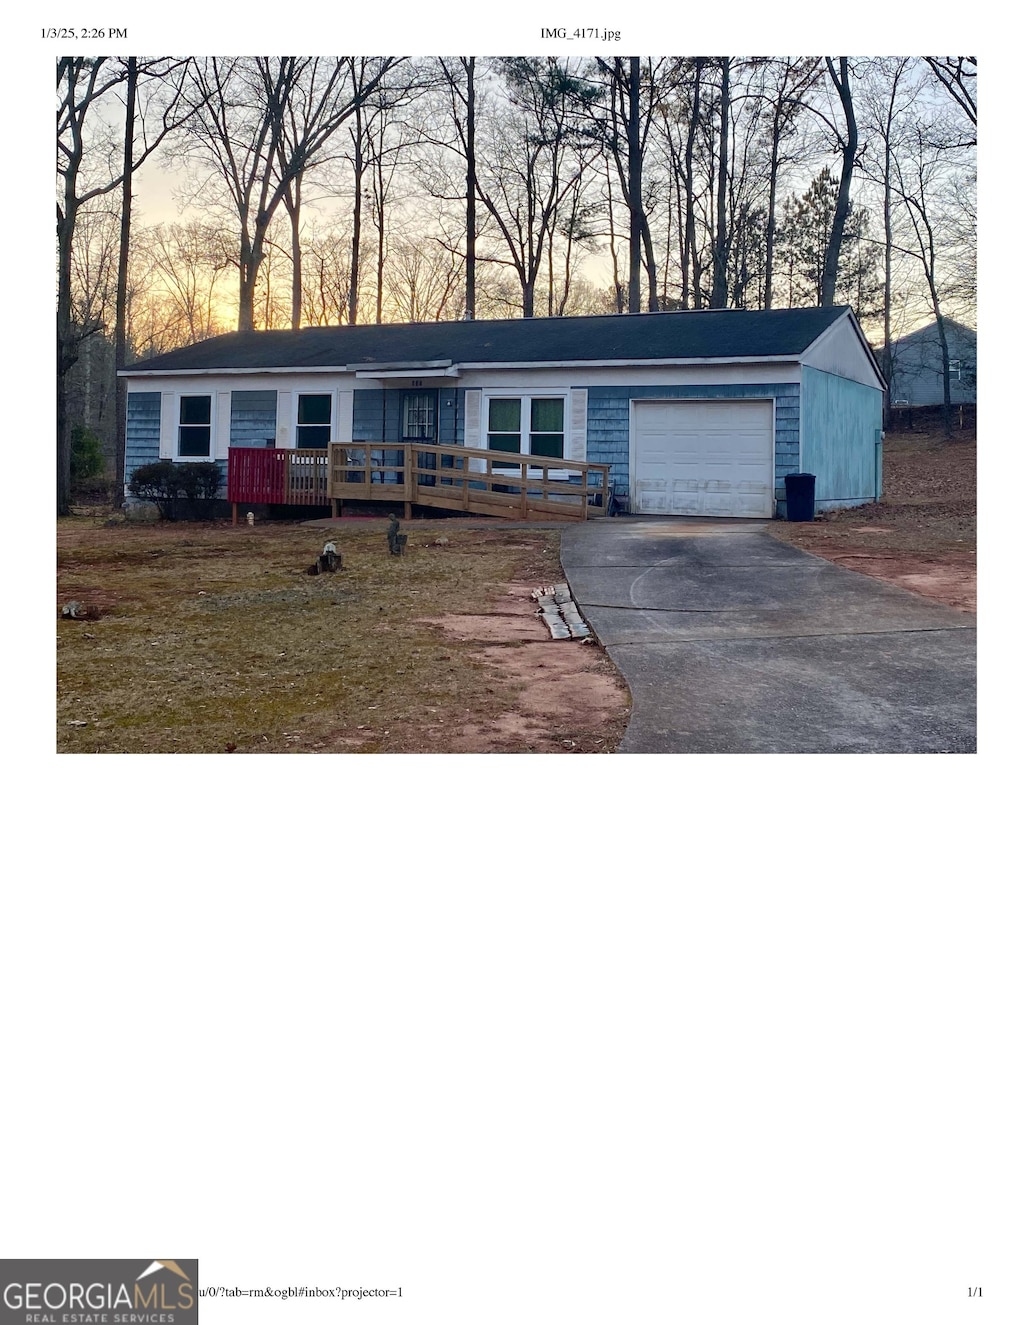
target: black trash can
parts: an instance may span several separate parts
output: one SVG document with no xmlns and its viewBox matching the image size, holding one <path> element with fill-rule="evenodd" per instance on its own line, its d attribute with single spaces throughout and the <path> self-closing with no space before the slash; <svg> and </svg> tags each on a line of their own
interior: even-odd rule
<svg viewBox="0 0 1024 1325">
<path fill-rule="evenodd" d="M 798 473 L 785 475 L 787 522 L 809 522 L 814 520 L 814 509 L 815 475 L 808 473 Z"/>
</svg>

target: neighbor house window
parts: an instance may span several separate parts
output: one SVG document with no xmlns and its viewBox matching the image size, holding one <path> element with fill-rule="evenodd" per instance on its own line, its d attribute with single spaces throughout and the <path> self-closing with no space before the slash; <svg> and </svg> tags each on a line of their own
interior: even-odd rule
<svg viewBox="0 0 1024 1325">
<path fill-rule="evenodd" d="M 300 449 L 307 448 L 322 449 L 327 448 L 331 440 L 331 404 L 332 398 L 330 394 L 299 394 L 298 401 L 296 436 L 296 447 Z"/>
<path fill-rule="evenodd" d="M 178 457 L 209 457 L 211 453 L 211 396 L 207 395 L 181 396 L 179 404 Z"/>
<path fill-rule="evenodd" d="M 402 403 L 402 439 L 409 441 L 436 441 L 436 392 L 432 391 L 404 392 Z"/>
<path fill-rule="evenodd" d="M 564 397 L 491 397 L 488 402 L 488 445 L 490 449 L 557 458 L 564 456 Z"/>
</svg>

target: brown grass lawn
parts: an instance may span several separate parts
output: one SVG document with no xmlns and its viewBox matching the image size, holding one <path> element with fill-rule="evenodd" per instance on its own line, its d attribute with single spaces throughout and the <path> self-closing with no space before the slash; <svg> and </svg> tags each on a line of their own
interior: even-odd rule
<svg viewBox="0 0 1024 1325">
<path fill-rule="evenodd" d="M 883 497 L 879 503 L 832 513 L 808 523 L 773 522 L 771 534 L 815 554 L 969 612 L 976 611 L 976 447 L 974 431 L 955 432 L 953 441 L 944 441 L 938 431 L 918 431 L 886 434 L 883 453 Z"/>
<path fill-rule="evenodd" d="M 462 521 L 411 521 L 406 556 L 388 555 L 384 519 L 343 522 L 330 530 L 296 524 L 166 523 L 107 527 L 102 516 L 76 516 L 58 523 L 58 750 L 66 752 L 413 752 L 492 751 L 596 752 L 614 750 L 625 728 L 629 695 L 601 647 L 550 641 L 534 616 L 528 588 L 561 578 L 557 530 L 465 527 Z M 331 537 L 345 562 L 338 574 L 310 576 L 304 572 Z M 85 605 L 92 620 L 62 619 L 59 608 L 73 599 Z M 543 697 L 529 689 L 534 674 L 549 678 Z M 573 697 L 584 692 L 599 700 L 582 705 Z"/>
</svg>

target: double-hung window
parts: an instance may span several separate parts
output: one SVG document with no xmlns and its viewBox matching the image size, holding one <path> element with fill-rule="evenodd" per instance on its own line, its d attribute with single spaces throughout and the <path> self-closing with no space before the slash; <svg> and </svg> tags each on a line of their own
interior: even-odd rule
<svg viewBox="0 0 1024 1325">
<path fill-rule="evenodd" d="M 487 444 L 489 449 L 554 458 L 563 458 L 565 438 L 564 426 L 565 400 L 560 396 L 529 396 L 503 397 L 493 396 L 488 399 Z"/>
<path fill-rule="evenodd" d="M 332 397 L 328 392 L 323 394 L 300 394 L 298 398 L 296 428 L 296 449 L 326 449 L 331 441 Z"/>
<path fill-rule="evenodd" d="M 183 458 L 209 457 L 211 453 L 211 426 L 212 412 L 210 395 L 184 395 L 179 398 L 178 457 Z"/>
</svg>

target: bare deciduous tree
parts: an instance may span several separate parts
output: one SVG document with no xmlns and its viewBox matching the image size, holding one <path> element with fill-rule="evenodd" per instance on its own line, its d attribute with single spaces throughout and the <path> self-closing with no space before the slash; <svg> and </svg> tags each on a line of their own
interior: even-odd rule
<svg viewBox="0 0 1024 1325">
<path fill-rule="evenodd" d="M 294 214 L 301 204 L 301 182 L 305 174 L 327 158 L 332 137 L 374 92 L 386 74 L 403 57 L 380 57 L 360 62 L 360 77 L 353 76 L 353 61 L 340 57 L 270 57 L 223 59 L 212 57 L 190 62 L 188 90 L 197 110 L 189 128 L 191 154 L 208 172 L 200 186 L 214 182 L 225 195 L 238 230 L 239 330 L 253 330 L 256 281 L 265 256 L 268 228 L 287 195 Z"/>
<path fill-rule="evenodd" d="M 190 118 L 193 109 L 181 103 L 183 63 L 165 58 L 131 64 L 133 108 L 138 80 L 151 76 L 157 89 L 152 120 L 145 113 L 137 118 L 143 141 L 134 145 L 136 118 L 133 109 L 130 118 L 133 143 L 119 143 L 103 113 L 112 113 L 115 96 L 129 80 L 129 62 L 105 57 L 83 58 L 61 57 L 57 63 L 57 164 L 58 186 L 57 217 L 58 265 L 57 325 L 57 509 L 60 516 L 70 512 L 71 421 L 67 411 L 66 378 L 77 359 L 82 342 L 100 328 L 95 322 L 75 322 L 72 306 L 72 256 L 79 213 L 92 201 L 122 188 L 164 140 Z M 128 225 L 122 227 L 122 242 L 127 252 L 130 215 Z"/>
</svg>

